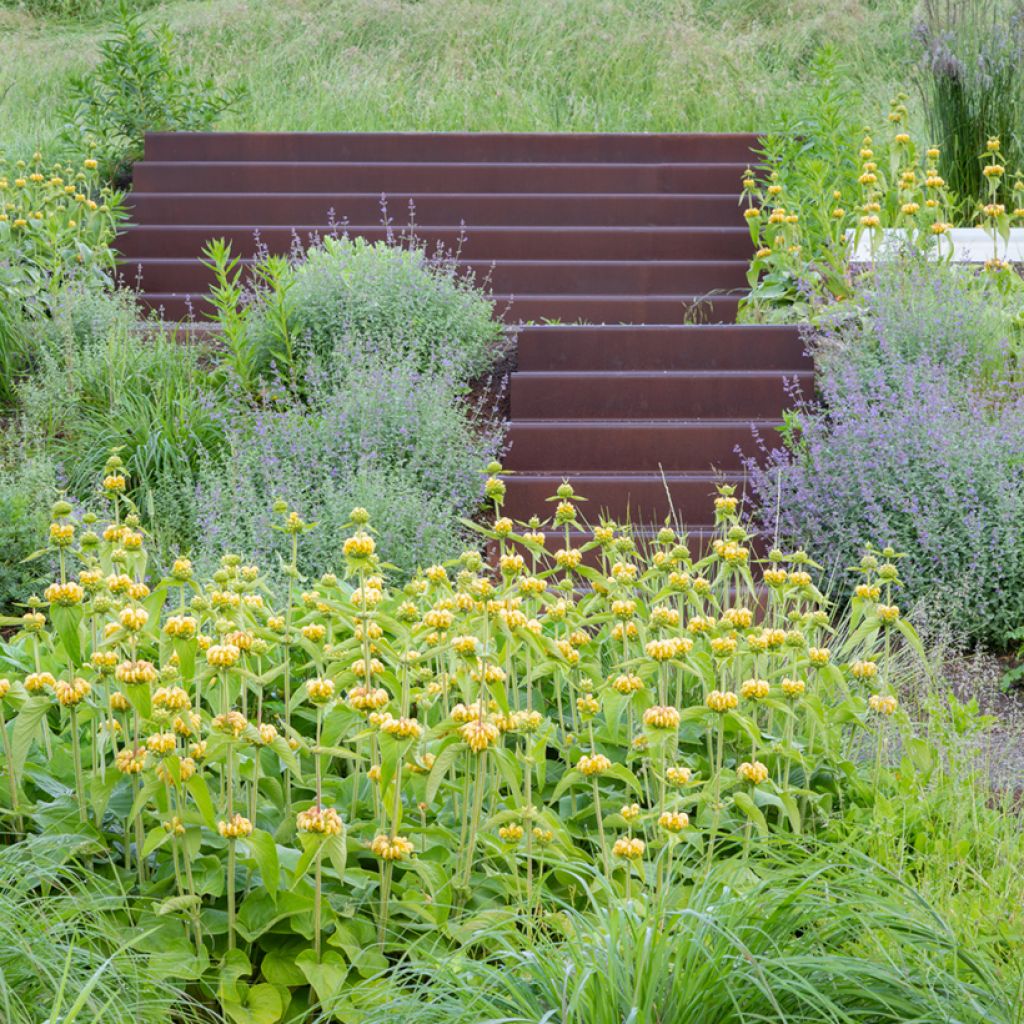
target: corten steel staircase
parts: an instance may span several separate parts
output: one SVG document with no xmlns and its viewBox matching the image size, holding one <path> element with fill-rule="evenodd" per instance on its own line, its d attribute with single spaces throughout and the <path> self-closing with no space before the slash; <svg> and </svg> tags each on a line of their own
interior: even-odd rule
<svg viewBox="0 0 1024 1024">
<path fill-rule="evenodd" d="M 135 225 L 120 240 L 126 279 L 140 282 L 147 302 L 174 320 L 202 310 L 209 274 L 196 259 L 206 240 L 225 236 L 241 256 L 252 257 L 258 240 L 275 252 L 343 220 L 350 234 L 382 239 L 381 196 L 386 195 L 390 215 L 400 221 L 412 201 L 418 238 L 454 248 L 464 234 L 463 259 L 482 278 L 490 271 L 495 297 L 509 322 L 560 321 L 557 325 L 525 325 L 518 334 L 518 366 L 511 378 L 507 513 L 518 519 L 551 511 L 544 501 L 566 476 L 589 501 L 583 509 L 593 521 L 602 513 L 638 524 L 659 524 L 668 514 L 690 526 L 710 523 L 710 494 L 719 475 L 737 476 L 736 444 L 751 446 L 751 424 L 770 434 L 788 400 L 783 380 L 796 378 L 809 391 L 812 368 L 794 328 L 738 325 L 733 322 L 752 246 L 735 193 L 755 135 L 304 134 L 150 134 L 143 163 L 136 165 L 132 201 Z"/>
</svg>

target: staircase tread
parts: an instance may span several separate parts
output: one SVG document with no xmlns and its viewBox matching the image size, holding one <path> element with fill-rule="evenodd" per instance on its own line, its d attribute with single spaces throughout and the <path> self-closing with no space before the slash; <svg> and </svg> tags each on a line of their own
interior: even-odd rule
<svg viewBox="0 0 1024 1024">
<path fill-rule="evenodd" d="M 790 369 L 685 369 L 681 370 L 661 369 L 635 370 L 545 370 L 517 371 L 515 376 L 525 378 L 549 378 L 572 379 L 587 378 L 598 379 L 612 377 L 619 379 L 643 379 L 672 377 L 686 379 L 695 377 L 715 379 L 725 377 L 736 379 L 742 379 L 750 377 L 767 378 L 775 378 L 789 374 L 810 375 L 813 371 L 808 367 Z"/>
</svg>

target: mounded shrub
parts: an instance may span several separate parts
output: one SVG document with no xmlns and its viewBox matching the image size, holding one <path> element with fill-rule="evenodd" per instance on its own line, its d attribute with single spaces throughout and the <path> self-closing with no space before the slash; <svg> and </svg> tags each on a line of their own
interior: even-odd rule
<svg viewBox="0 0 1024 1024">
<path fill-rule="evenodd" d="M 429 257 L 423 249 L 369 242 L 362 238 L 328 236 L 317 241 L 293 260 L 289 270 L 272 290 L 255 292 L 248 325 L 252 344 L 265 355 L 288 349 L 290 342 L 282 336 L 284 322 L 292 338 L 307 346 L 311 356 L 342 374 L 350 361 L 373 357 L 382 367 L 407 363 L 422 373 L 441 374 L 456 382 L 466 382 L 492 366 L 502 334 L 502 326 L 493 319 L 493 304 L 471 279 L 460 274 L 455 260 Z"/>
</svg>

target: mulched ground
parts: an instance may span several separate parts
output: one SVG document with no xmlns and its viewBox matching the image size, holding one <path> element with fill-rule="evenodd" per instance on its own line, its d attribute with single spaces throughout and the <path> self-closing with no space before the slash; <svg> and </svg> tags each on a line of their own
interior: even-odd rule
<svg viewBox="0 0 1024 1024">
<path fill-rule="evenodd" d="M 997 718 L 997 724 L 983 735 L 978 757 L 988 760 L 995 786 L 1019 792 L 1024 791 L 1024 691 L 1018 686 L 1005 693 L 1000 686 L 1001 677 L 1011 663 L 987 652 L 947 659 L 944 672 L 945 678 L 959 699 L 964 702 L 976 697 L 981 712 Z"/>
</svg>

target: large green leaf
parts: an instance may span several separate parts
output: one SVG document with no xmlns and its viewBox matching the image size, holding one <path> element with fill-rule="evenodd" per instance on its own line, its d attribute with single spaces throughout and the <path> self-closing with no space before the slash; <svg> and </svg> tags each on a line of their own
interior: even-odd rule
<svg viewBox="0 0 1024 1024">
<path fill-rule="evenodd" d="M 261 829 L 255 829 L 251 834 L 239 844 L 246 853 L 255 863 L 259 871 L 264 887 L 275 902 L 279 885 L 280 868 L 276 843 L 269 833 Z"/>
<path fill-rule="evenodd" d="M 322 1003 L 328 1003 L 341 994 L 349 969 L 345 959 L 338 953 L 331 950 L 324 951 L 318 961 L 314 950 L 308 949 L 299 954 L 295 962 Z"/>
</svg>

